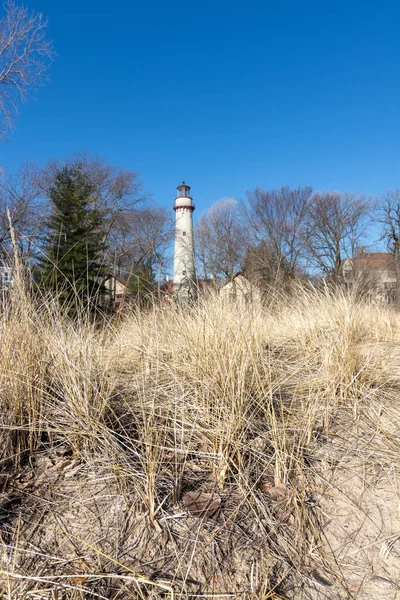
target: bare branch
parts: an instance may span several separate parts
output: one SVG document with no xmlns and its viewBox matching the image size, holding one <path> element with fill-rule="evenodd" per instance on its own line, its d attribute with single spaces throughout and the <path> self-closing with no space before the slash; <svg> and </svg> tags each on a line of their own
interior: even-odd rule
<svg viewBox="0 0 400 600">
<path fill-rule="evenodd" d="M 342 260 L 347 257 L 354 258 L 357 245 L 365 232 L 370 207 L 369 202 L 364 196 L 351 193 L 333 192 L 322 192 L 314 194 L 308 218 L 308 225 L 310 232 L 307 247 L 312 264 L 321 270 L 325 275 L 330 275 L 334 280 L 339 277 Z"/>
<path fill-rule="evenodd" d="M 31 241 L 33 236 L 37 235 L 41 222 L 41 218 L 40 189 L 37 182 L 37 169 L 32 163 L 24 163 L 14 175 L 3 172 L 0 176 L 0 247 L 3 252 L 8 252 L 10 243 L 10 221 L 7 216 L 8 212 L 11 218 L 11 222 L 15 232 L 25 259 L 29 258 L 31 247 Z"/>
<path fill-rule="evenodd" d="M 313 190 L 309 187 L 300 187 L 293 189 L 283 187 L 279 189 L 265 191 L 258 188 L 248 194 L 248 207 L 246 213 L 248 222 L 257 243 L 266 245 L 273 250 L 277 258 L 284 262 L 289 270 L 294 274 L 297 266 L 303 255 L 310 233 L 307 217 Z"/>
<path fill-rule="evenodd" d="M 241 269 L 244 259 L 244 254 L 248 244 L 249 238 L 238 203 L 234 199 L 224 198 L 214 203 L 209 210 L 202 214 L 195 230 L 196 234 L 196 244 L 198 259 L 202 266 L 205 277 L 211 275 L 215 277 L 222 276 L 232 279 L 236 271 Z"/>
<path fill-rule="evenodd" d="M 0 112 L 2 123 L 0 127 L 0 138 L 4 139 L 6 130 L 12 127 L 18 108 L 19 103 L 26 101 L 30 93 L 45 81 L 46 72 L 54 58 L 54 54 L 51 41 L 46 39 L 47 20 L 41 14 L 30 13 L 26 7 L 17 5 L 13 0 L 7 0 L 4 6 L 5 15 L 0 21 Z"/>
<path fill-rule="evenodd" d="M 83 171 L 88 177 L 93 187 L 92 198 L 93 207 L 103 215 L 102 225 L 103 239 L 108 248 L 106 260 L 120 272 L 131 272 L 141 267 L 144 262 L 157 264 L 160 271 L 172 235 L 171 216 L 162 209 L 152 204 L 149 196 L 144 189 L 137 172 L 113 166 L 102 159 L 85 154 L 77 154 L 64 161 L 51 161 L 41 173 L 40 186 L 46 196 L 53 183 L 54 177 L 64 167 L 79 164 Z"/>
<path fill-rule="evenodd" d="M 152 205 L 147 205 L 135 211 L 122 213 L 118 217 L 110 234 L 109 239 L 110 255 L 113 255 L 117 269 L 129 272 L 140 268 L 146 262 L 158 267 L 159 272 L 163 269 L 167 249 L 173 237 L 174 230 L 171 215 L 165 209 Z"/>
</svg>

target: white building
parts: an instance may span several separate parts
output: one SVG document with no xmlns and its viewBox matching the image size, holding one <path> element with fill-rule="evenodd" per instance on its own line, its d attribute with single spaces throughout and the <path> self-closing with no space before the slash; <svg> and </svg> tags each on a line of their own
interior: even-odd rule
<svg viewBox="0 0 400 600">
<path fill-rule="evenodd" d="M 262 303 L 262 295 L 260 289 L 252 283 L 240 272 L 234 276 L 233 280 L 225 284 L 220 290 L 220 297 L 227 301 L 236 303 L 241 306 L 258 305 Z"/>
<path fill-rule="evenodd" d="M 347 258 L 342 261 L 341 268 L 341 272 L 344 284 L 349 287 L 355 283 L 368 294 L 370 298 L 381 304 L 388 304 L 394 302 L 396 296 L 397 284 L 396 263 L 393 254 L 386 252 L 365 252 L 362 246 L 358 246 L 356 258 L 351 259 Z"/>
<path fill-rule="evenodd" d="M 0 266 L 0 290 L 7 290 L 14 285 L 15 281 L 15 269 L 9 265 L 2 263 Z"/>
<path fill-rule="evenodd" d="M 128 281 L 119 276 L 109 275 L 103 280 L 103 284 L 105 289 L 105 307 L 114 309 L 114 310 L 119 308 L 122 306 L 128 295 Z"/>
<path fill-rule="evenodd" d="M 174 268 L 173 289 L 174 297 L 183 302 L 190 302 L 196 299 L 197 293 L 197 287 L 195 266 L 194 245 L 193 225 L 192 214 L 195 208 L 193 201 L 190 195 L 190 187 L 183 181 L 181 185 L 177 187 L 178 191 L 174 206 L 174 210 L 176 214 L 176 230 L 175 237 Z"/>
</svg>

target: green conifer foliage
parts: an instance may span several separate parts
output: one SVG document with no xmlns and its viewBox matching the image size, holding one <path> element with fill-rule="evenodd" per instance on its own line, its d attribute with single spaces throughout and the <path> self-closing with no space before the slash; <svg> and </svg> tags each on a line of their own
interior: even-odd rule
<svg viewBox="0 0 400 600">
<path fill-rule="evenodd" d="M 51 214 L 48 220 L 44 251 L 42 282 L 56 293 L 61 302 L 74 306 L 77 302 L 94 307 L 99 304 L 103 292 L 102 283 L 105 273 L 105 269 L 102 261 L 106 247 L 103 239 L 102 226 L 104 215 L 93 206 L 93 186 L 87 174 L 83 170 L 80 163 L 65 167 L 54 175 L 54 182 L 49 191 L 49 196 L 52 206 Z"/>
<path fill-rule="evenodd" d="M 142 262 L 129 279 L 129 296 L 137 303 L 143 306 L 151 305 L 157 292 L 157 286 L 151 260 L 151 258 Z"/>
</svg>

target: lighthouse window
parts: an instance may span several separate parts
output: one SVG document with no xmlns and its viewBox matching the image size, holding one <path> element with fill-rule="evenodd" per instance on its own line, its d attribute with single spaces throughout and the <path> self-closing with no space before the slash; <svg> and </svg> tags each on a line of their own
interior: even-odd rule
<svg viewBox="0 0 400 600">
<path fill-rule="evenodd" d="M 186 236 L 187 235 L 186 231 L 183 231 L 183 236 Z"/>
</svg>

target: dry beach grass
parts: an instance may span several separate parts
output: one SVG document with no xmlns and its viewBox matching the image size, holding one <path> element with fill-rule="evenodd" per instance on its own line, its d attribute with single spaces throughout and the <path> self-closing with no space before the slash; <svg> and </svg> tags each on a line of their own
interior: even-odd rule
<svg viewBox="0 0 400 600">
<path fill-rule="evenodd" d="M 146 312 L 133 309 L 113 319 L 93 324 L 82 314 L 73 321 L 61 315 L 56 303 L 48 298 L 34 304 L 19 283 L 18 299 L 3 309 L 0 319 L 1 340 L 0 359 L 1 412 L 0 419 L 0 598 L 24 599 L 233 598 L 398 598 L 399 592 L 400 529 L 399 524 L 399 420 L 398 375 L 399 316 L 343 293 L 299 289 L 291 298 L 274 298 L 270 305 L 241 307 L 211 295 L 189 310 L 156 305 Z M 206 509 L 194 511 L 192 499 L 205 498 Z"/>
</svg>

